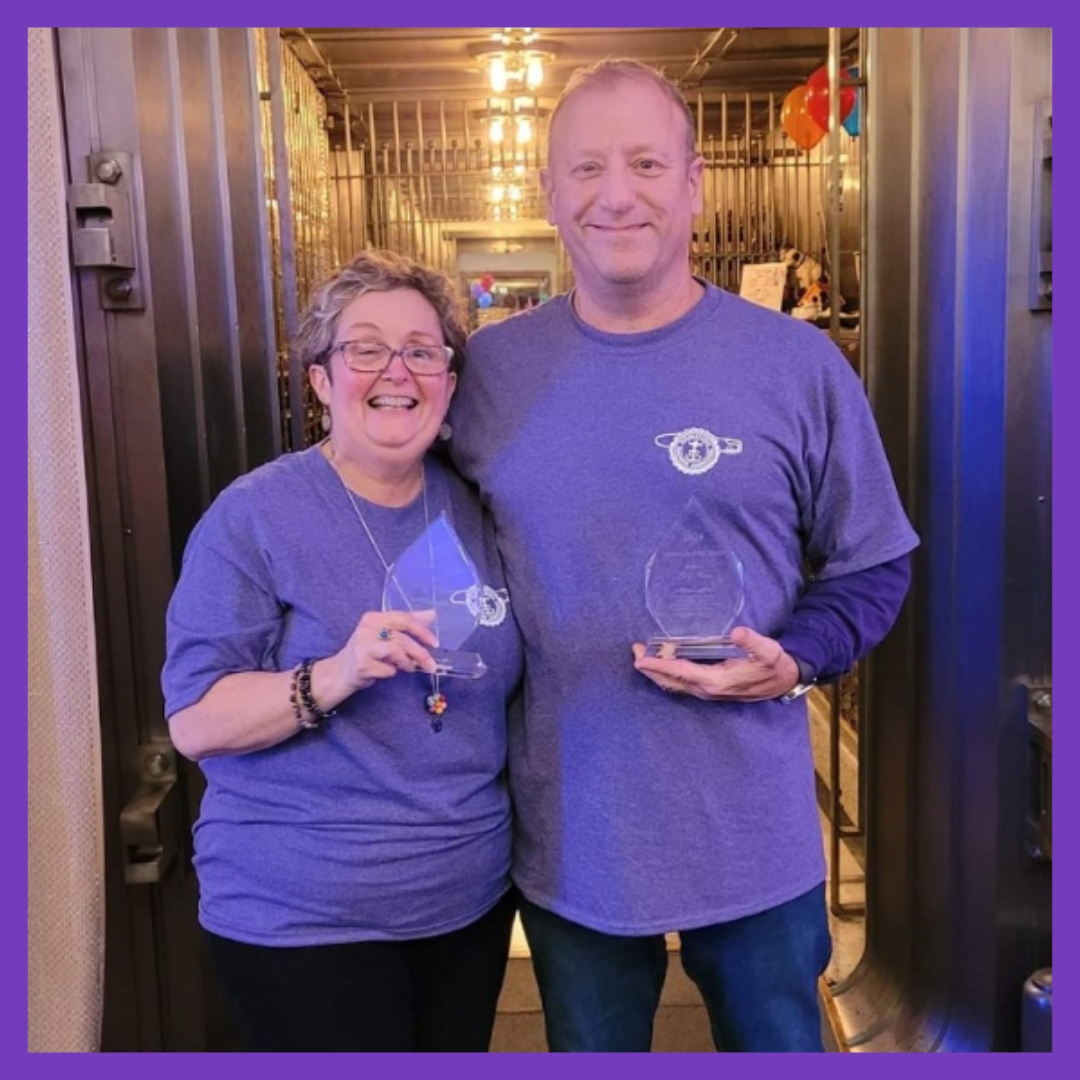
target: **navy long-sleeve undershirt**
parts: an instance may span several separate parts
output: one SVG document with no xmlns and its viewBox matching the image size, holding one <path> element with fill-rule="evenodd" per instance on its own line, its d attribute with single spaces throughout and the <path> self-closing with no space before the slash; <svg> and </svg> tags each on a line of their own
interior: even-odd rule
<svg viewBox="0 0 1080 1080">
<path fill-rule="evenodd" d="M 778 637 L 780 644 L 799 664 L 802 681 L 828 682 L 846 673 L 886 635 L 894 623 L 909 587 L 911 577 L 910 554 L 861 571 L 822 581 L 811 580 Z"/>
</svg>

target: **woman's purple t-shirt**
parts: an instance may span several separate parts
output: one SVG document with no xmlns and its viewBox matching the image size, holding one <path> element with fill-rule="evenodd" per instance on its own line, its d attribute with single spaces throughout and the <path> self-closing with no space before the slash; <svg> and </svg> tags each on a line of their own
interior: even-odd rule
<svg viewBox="0 0 1080 1080">
<path fill-rule="evenodd" d="M 401 674 L 351 696 L 319 730 L 301 733 L 272 748 L 247 754 L 213 757 L 200 762 L 208 783 L 195 829 L 195 862 L 200 884 L 200 922 L 216 934 L 253 944 L 291 946 L 423 937 L 452 931 L 478 918 L 506 892 L 510 859 L 510 808 L 505 778 L 506 711 L 522 672 L 520 644 L 490 526 L 468 486 L 431 457 L 426 464 L 429 518 L 447 511 L 486 588 L 481 621 L 465 646 L 481 653 L 490 670 L 479 680 L 442 680 L 449 707 L 436 734 L 424 702 L 431 689 L 429 676 Z M 303 657 L 324 658 L 342 648 L 363 612 L 380 609 L 385 572 L 335 472 L 317 448 L 281 457 L 234 482 L 218 497 L 190 537 L 179 582 L 170 604 L 163 685 L 168 716 L 198 701 L 219 678 L 231 672 L 291 670 Z M 420 498 L 402 509 L 360 503 L 385 559 L 392 561 L 425 529 L 424 505 Z"/>
</svg>

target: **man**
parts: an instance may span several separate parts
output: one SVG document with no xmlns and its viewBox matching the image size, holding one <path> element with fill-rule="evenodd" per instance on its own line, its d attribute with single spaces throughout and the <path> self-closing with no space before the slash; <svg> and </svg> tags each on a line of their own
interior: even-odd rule
<svg viewBox="0 0 1080 1080">
<path fill-rule="evenodd" d="M 678 89 L 646 65 L 616 59 L 574 74 L 551 119 L 549 163 L 540 178 L 576 276 L 572 292 L 474 335 L 456 406 L 452 452 L 492 512 L 527 653 L 524 721 L 511 730 L 511 781 L 517 819 L 514 871 L 553 1050 L 648 1050 L 667 963 L 664 932 L 679 930 L 684 967 L 703 993 L 718 1048 L 751 1051 L 822 1050 L 816 984 L 831 951 L 824 900 L 825 868 L 802 688 L 845 672 L 889 630 L 908 587 L 908 554 L 918 541 L 902 512 L 861 383 L 821 331 L 744 301 L 693 277 L 687 263 L 693 215 L 701 209 L 702 160 L 694 151 L 693 122 Z M 644 643 L 658 628 L 645 597 L 646 568 L 687 513 L 734 555 L 745 581 L 745 603 L 731 637 L 748 655 L 719 663 L 647 657 Z"/>
</svg>

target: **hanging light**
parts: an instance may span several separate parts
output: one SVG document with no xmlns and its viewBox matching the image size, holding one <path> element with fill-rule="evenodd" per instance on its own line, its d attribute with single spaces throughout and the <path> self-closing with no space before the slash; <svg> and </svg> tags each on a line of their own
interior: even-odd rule
<svg viewBox="0 0 1080 1080">
<path fill-rule="evenodd" d="M 549 48 L 538 48 L 538 35 L 533 28 L 503 28 L 502 32 L 492 33 L 493 46 L 472 50 L 474 57 L 487 62 L 490 85 L 495 93 L 503 94 L 512 83 L 534 93 L 543 83 L 545 75 L 543 62 L 555 59 L 556 53 Z"/>
<path fill-rule="evenodd" d="M 494 117 L 491 121 L 489 129 L 489 139 L 492 144 L 501 144 L 505 136 L 505 131 L 503 121 L 501 117 Z"/>
<path fill-rule="evenodd" d="M 512 203 L 520 202 L 522 198 L 522 189 L 516 185 L 510 185 L 507 192 L 509 200 Z"/>
<path fill-rule="evenodd" d="M 526 66 L 526 71 L 525 82 L 528 89 L 535 90 L 542 85 L 544 77 L 543 64 L 540 55 L 529 55 Z"/>
<path fill-rule="evenodd" d="M 491 187 L 490 194 L 491 201 L 496 204 L 502 203 L 504 201 L 506 192 L 505 187 L 501 184 L 496 184 Z"/>
<path fill-rule="evenodd" d="M 516 141 L 521 144 L 525 144 L 531 141 L 533 133 L 532 129 L 532 125 L 528 117 L 524 116 L 520 116 L 517 120 L 516 131 Z"/>
</svg>

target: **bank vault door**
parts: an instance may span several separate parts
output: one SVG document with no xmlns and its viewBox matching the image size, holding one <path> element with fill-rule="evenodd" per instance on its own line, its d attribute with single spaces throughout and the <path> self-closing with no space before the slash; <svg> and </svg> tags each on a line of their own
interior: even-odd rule
<svg viewBox="0 0 1080 1080">
<path fill-rule="evenodd" d="M 281 78 L 271 93 L 268 74 L 283 61 L 276 42 L 251 29 L 61 29 L 55 31 L 65 136 L 73 282 L 87 455 L 102 727 L 106 852 L 106 975 L 103 1050 L 196 1050 L 226 1046 L 230 1039 L 202 960 L 189 836 L 201 791 L 200 773 L 177 757 L 169 744 L 158 680 L 164 653 L 164 615 L 186 537 L 209 502 L 230 480 L 305 438 L 308 407 L 285 363 L 283 345 L 305 275 L 322 271 L 297 256 L 296 236 L 288 236 L 288 258 L 282 259 L 288 163 L 264 149 L 264 141 L 286 129 Z"/>
</svg>

